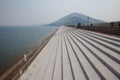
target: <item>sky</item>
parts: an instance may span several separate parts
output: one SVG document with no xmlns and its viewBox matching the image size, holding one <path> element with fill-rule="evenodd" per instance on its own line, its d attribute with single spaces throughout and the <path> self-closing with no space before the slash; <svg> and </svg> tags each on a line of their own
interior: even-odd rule
<svg viewBox="0 0 120 80">
<path fill-rule="evenodd" d="M 0 0 L 0 25 L 25 25 L 42 24 L 46 24 L 57 20 L 61 18 L 66 15 L 70 14 L 74 12 L 77 12 L 94 18 L 102 20 L 109 22 L 110 21 L 120 21 L 120 0 Z"/>
</svg>

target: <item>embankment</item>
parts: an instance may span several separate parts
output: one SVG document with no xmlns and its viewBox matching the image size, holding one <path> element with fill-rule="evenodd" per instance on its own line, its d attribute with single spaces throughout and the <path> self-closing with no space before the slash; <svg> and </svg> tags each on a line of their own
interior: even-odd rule
<svg viewBox="0 0 120 80">
<path fill-rule="evenodd" d="M 83 29 L 84 29 L 93 31 L 105 33 L 109 34 L 118 35 L 120 36 L 120 27 L 118 26 L 114 27 L 116 26 L 112 27 L 108 27 L 98 26 L 82 26 L 78 28 Z"/>
</svg>

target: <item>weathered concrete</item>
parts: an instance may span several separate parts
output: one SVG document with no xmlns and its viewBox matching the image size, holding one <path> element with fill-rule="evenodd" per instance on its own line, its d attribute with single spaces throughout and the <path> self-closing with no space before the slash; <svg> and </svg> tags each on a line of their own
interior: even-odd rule
<svg viewBox="0 0 120 80">
<path fill-rule="evenodd" d="M 48 43 L 38 55 L 31 64 L 28 68 L 19 79 L 20 80 L 90 80 L 119 80 L 120 78 L 120 38 L 103 34 L 98 33 L 85 30 L 71 28 L 62 26 L 59 29 L 56 33 Z"/>
</svg>

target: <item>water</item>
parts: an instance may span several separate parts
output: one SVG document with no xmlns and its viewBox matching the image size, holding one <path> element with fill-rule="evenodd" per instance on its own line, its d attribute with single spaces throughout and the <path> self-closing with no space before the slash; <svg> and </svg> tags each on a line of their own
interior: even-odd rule
<svg viewBox="0 0 120 80">
<path fill-rule="evenodd" d="M 33 26 L 29 27 L 23 26 L 19 27 L 21 26 L 18 27 L 17 25 L 17 27 L 7 26 L 8 27 L 4 26 L 0 26 L 0 74 L 4 72 L 6 69 L 10 67 L 14 64 L 22 57 L 23 57 L 23 54 L 28 51 L 33 47 L 39 42 L 49 35 L 51 33 L 57 29 L 57 27 L 47 26 L 49 27 L 41 26 Z"/>
</svg>

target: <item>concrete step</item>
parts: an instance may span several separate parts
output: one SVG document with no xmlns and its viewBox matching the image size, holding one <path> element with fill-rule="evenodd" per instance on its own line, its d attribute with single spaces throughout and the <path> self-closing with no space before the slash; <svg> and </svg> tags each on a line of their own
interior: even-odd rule
<svg viewBox="0 0 120 80">
<path fill-rule="evenodd" d="M 58 31 L 57 31 L 53 37 L 48 43 L 34 60 L 28 68 L 22 75 L 19 79 L 20 80 L 102 80 L 119 80 L 120 78 L 120 38 L 118 37 L 107 35 L 95 32 L 85 30 L 81 29 L 77 29 L 69 27 L 61 26 Z"/>
</svg>

